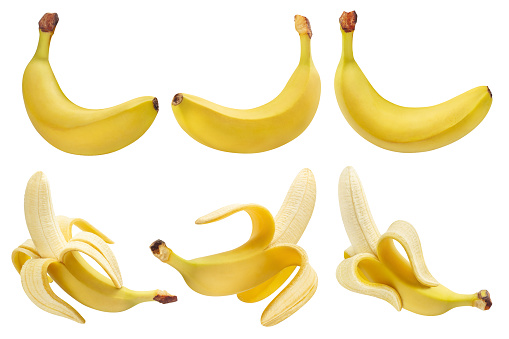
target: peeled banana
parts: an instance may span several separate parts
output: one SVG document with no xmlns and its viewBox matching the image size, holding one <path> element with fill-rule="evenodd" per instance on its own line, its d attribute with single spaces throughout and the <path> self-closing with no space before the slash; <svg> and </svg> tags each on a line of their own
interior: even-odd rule
<svg viewBox="0 0 509 339">
<path fill-rule="evenodd" d="M 344 12 L 340 18 L 343 45 L 341 59 L 335 75 L 335 87 L 336 97 L 340 108 L 347 121 L 357 133 L 370 142 L 384 149 L 400 152 L 421 152 L 440 148 L 456 141 L 470 132 L 482 121 L 488 112 L 492 103 L 492 94 L 487 86 L 477 87 L 443 103 L 431 107 L 409 108 L 396 105 L 386 100 L 376 92 L 354 59 L 352 46 L 355 27 L 358 15 L 354 12 Z"/>
<path fill-rule="evenodd" d="M 403 308 L 415 313 L 429 316 L 442 314 L 453 308 L 461 306 L 472 306 L 487 311 L 492 305 L 490 294 L 485 290 L 471 294 L 458 294 L 439 284 L 429 271 L 424 260 L 421 244 L 417 233 L 413 226 L 404 221 L 396 221 L 391 225 L 386 233 L 380 235 L 370 211 L 363 188 L 355 170 L 351 167 L 347 167 L 342 172 L 339 181 L 339 201 L 343 222 L 352 246 L 345 250 L 345 260 L 339 264 L 336 273 L 337 279 L 342 286 L 351 291 L 376 297 L 388 302 L 399 311 Z M 402 256 L 394 245 L 394 241 L 400 242 L 405 251 L 409 260 Z"/>
<path fill-rule="evenodd" d="M 305 229 L 313 211 L 316 194 L 314 177 L 309 169 L 303 169 L 292 184 L 282 207 L 274 220 L 271 213 L 265 208 L 257 204 L 234 205 L 227 206 L 198 219 L 195 224 L 205 224 L 220 220 L 240 211 L 247 212 L 251 218 L 253 230 L 250 239 L 243 245 L 233 250 L 191 260 L 187 260 L 180 257 L 167 247 L 163 240 L 154 241 L 150 247 L 154 256 L 178 270 L 190 288 L 199 293 L 210 296 L 220 296 L 237 294 L 241 301 L 252 302 L 261 300 L 273 293 L 286 281 L 296 266 L 301 267 L 292 280 L 275 298 L 266 308 L 261 317 L 261 323 L 265 326 L 276 325 L 300 309 L 313 295 L 317 287 L 317 275 L 310 265 L 306 252 L 296 244 Z"/>
<path fill-rule="evenodd" d="M 123 311 L 143 302 L 154 300 L 164 304 L 176 301 L 177 297 L 161 290 L 143 291 L 134 291 L 122 286 L 122 279 L 116 258 L 108 245 L 113 243 L 110 239 L 83 219 L 71 218 L 54 215 L 48 180 L 42 172 L 37 172 L 29 180 L 25 194 L 25 218 L 31 237 L 12 252 L 12 261 L 16 269 L 20 273 L 23 289 L 32 302 L 43 310 L 81 323 L 85 322 L 84 318 L 71 306 L 53 292 L 50 285 L 53 280 L 67 293 L 82 304 L 100 311 L 111 312 Z M 90 256 L 105 270 L 109 278 L 105 277 L 86 262 L 78 252 Z M 72 225 L 77 227 L 83 231 L 72 236 Z"/>
<path fill-rule="evenodd" d="M 313 119 L 319 103 L 321 86 L 319 76 L 311 57 L 311 49 L 310 45 L 312 33 L 309 21 L 305 16 L 295 15 L 295 27 L 300 36 L 301 46 L 301 55 L 299 63 L 292 76 L 282 91 L 275 99 L 264 105 L 256 108 L 244 110 L 224 107 L 192 95 L 179 93 L 174 96 L 172 103 L 172 108 L 175 116 L 182 129 L 198 142 L 215 149 L 228 152 L 241 153 L 254 153 L 267 151 L 283 145 L 294 139 L 304 131 Z"/>
<path fill-rule="evenodd" d="M 23 77 L 22 87 L 24 101 L 29 118 L 36 129 L 45 140 L 55 147 L 65 152 L 81 155 L 99 155 L 116 151 L 132 143 L 142 136 L 151 125 L 155 118 L 159 108 L 157 98 L 153 97 L 141 97 L 110 108 L 102 109 L 87 109 L 77 106 L 68 99 L 62 91 L 53 73 L 48 59 L 50 42 L 59 19 L 57 13 L 46 13 L 39 22 L 39 43 L 34 56 L 26 68 Z"/>
</svg>

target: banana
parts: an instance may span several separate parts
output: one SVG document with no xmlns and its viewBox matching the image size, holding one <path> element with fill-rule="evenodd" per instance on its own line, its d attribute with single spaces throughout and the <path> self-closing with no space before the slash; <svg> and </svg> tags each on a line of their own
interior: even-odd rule
<svg viewBox="0 0 509 339">
<path fill-rule="evenodd" d="M 102 109 L 86 109 L 78 106 L 71 102 L 61 90 L 53 73 L 48 59 L 50 42 L 59 19 L 57 13 L 46 13 L 39 22 L 39 43 L 34 56 L 25 69 L 22 85 L 24 101 L 29 118 L 36 129 L 45 140 L 55 147 L 65 152 L 81 155 L 99 155 L 116 151 L 132 143 L 142 136 L 151 125 L 155 118 L 159 108 L 157 98 L 153 97 L 141 97 L 110 108 Z"/>
<path fill-rule="evenodd" d="M 343 13 L 340 19 L 342 38 L 342 53 L 340 62 L 335 75 L 335 90 L 337 101 L 342 112 L 348 122 L 355 131 L 368 141 L 384 149 L 399 152 L 423 152 L 439 148 L 455 142 L 473 130 L 484 118 L 488 112 L 492 103 L 492 94 L 487 86 L 479 86 L 443 103 L 429 107 L 409 108 L 396 105 L 388 101 L 378 94 L 371 85 L 354 59 L 352 47 L 353 35 L 358 15 L 354 12 Z"/>
<path fill-rule="evenodd" d="M 279 95 L 268 103 L 259 107 L 245 110 L 228 108 L 216 104 L 193 95 L 179 93 L 175 95 L 172 101 L 172 108 L 175 116 L 182 129 L 198 142 L 215 149 L 228 152 L 241 153 L 254 153 L 267 151 L 283 145 L 294 139 L 304 131 L 313 119 L 319 103 L 320 93 L 320 79 L 311 57 L 310 43 L 312 34 L 310 24 L 306 17 L 295 15 L 295 27 L 300 36 L 301 46 L 301 55 L 299 64 L 287 84 Z"/>
<path fill-rule="evenodd" d="M 42 172 L 36 172 L 29 181 L 25 193 L 25 217 L 31 238 L 14 250 L 12 254 L 12 263 L 20 274 L 23 289 L 32 302 L 44 311 L 82 323 L 86 322 L 77 311 L 53 292 L 50 285 L 53 280 L 67 293 L 82 304 L 100 311 L 111 312 L 118 312 L 126 310 L 142 302 L 155 300 L 163 304 L 176 301 L 177 297 L 161 290 L 145 291 L 134 291 L 122 286 L 122 279 L 117 261 L 108 244 L 113 243 L 110 239 L 83 219 L 77 219 L 54 215 L 48 180 Z M 109 278 L 105 277 L 86 262 L 78 252 L 88 255 L 104 269 Z M 72 237 L 72 225 L 79 227 L 82 231 Z"/>
<path fill-rule="evenodd" d="M 175 254 L 162 240 L 156 240 L 150 247 L 154 256 L 178 270 L 190 288 L 201 294 L 211 296 L 222 296 L 236 294 L 243 302 L 255 302 L 263 299 L 275 292 L 288 278 L 296 267 L 301 267 L 290 283 L 271 301 L 262 314 L 261 323 L 265 326 L 273 326 L 287 318 L 303 306 L 313 295 L 317 287 L 317 275 L 309 263 L 307 254 L 302 248 L 296 245 L 307 225 L 314 208 L 316 193 L 314 176 L 309 169 L 304 169 L 296 177 L 275 220 L 270 212 L 262 206 L 254 204 L 244 204 L 230 205 L 197 219 L 196 224 L 205 224 L 220 220 L 240 211 L 246 211 L 252 220 L 252 234 L 248 241 L 238 248 L 225 252 L 191 260 L 184 259 Z"/>
<path fill-rule="evenodd" d="M 420 241 L 417 233 L 413 226 L 404 221 L 396 221 L 391 225 L 386 233 L 380 235 L 372 216 L 360 181 L 353 167 L 347 167 L 342 172 L 339 181 L 339 200 L 342 218 L 351 246 L 345 252 L 345 260 L 339 264 L 336 273 L 339 283 L 348 290 L 380 298 L 388 302 L 399 311 L 403 308 L 415 313 L 429 316 L 442 314 L 453 308 L 461 306 L 472 306 L 487 311 L 492 305 L 489 293 L 485 290 L 472 294 L 458 294 L 441 285 L 430 273 L 425 263 Z M 394 241 L 400 242 L 405 251 L 409 260 L 402 256 L 394 245 Z"/>
</svg>

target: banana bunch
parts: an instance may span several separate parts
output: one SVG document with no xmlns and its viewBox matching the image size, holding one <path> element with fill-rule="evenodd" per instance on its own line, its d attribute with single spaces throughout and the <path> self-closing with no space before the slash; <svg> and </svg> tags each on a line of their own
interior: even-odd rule
<svg viewBox="0 0 509 339">
<path fill-rule="evenodd" d="M 141 97 L 110 108 L 102 109 L 87 109 L 77 106 L 68 99 L 62 91 L 53 73 L 48 59 L 50 42 L 59 19 L 57 13 L 46 13 L 39 22 L 39 42 L 34 56 L 26 68 L 23 76 L 22 87 L 24 101 L 28 115 L 33 125 L 43 138 L 56 148 L 69 153 L 81 155 L 99 155 L 116 151 L 132 143 L 142 136 L 151 125 L 155 118 L 159 109 L 157 98 L 153 97 Z"/>
<path fill-rule="evenodd" d="M 179 93 L 174 96 L 172 103 L 172 108 L 175 116 L 182 129 L 193 138 L 206 146 L 223 151 L 238 153 L 254 153 L 267 151 L 283 145 L 294 139 L 304 131 L 313 119 L 319 103 L 321 87 L 320 79 L 311 57 L 311 50 L 310 45 L 312 33 L 309 21 L 305 16 L 295 15 L 295 27 L 300 36 L 301 48 L 301 54 L 299 64 L 281 93 L 269 103 L 253 109 L 234 109 L 221 106 L 193 95 Z"/>
<path fill-rule="evenodd" d="M 421 245 L 417 232 L 410 224 L 404 221 L 396 221 L 389 228 L 387 232 L 381 236 L 374 222 L 360 181 L 353 167 L 347 167 L 342 172 L 339 181 L 339 200 L 342 217 L 351 245 L 345 252 L 345 260 L 339 264 L 336 273 L 339 283 L 348 290 L 376 297 L 387 301 L 399 311 L 403 308 L 415 313 L 423 315 L 440 315 L 458 306 L 472 306 L 484 310 L 488 310 L 492 304 L 489 293 L 485 290 L 472 294 L 458 294 L 439 284 L 429 271 L 424 261 Z M 393 241 L 400 243 L 408 256 L 408 260 L 398 252 Z"/>
<path fill-rule="evenodd" d="M 177 297 L 160 290 L 146 291 L 134 291 L 122 286 L 122 279 L 117 261 L 108 244 L 114 243 L 98 230 L 82 219 L 75 219 L 62 216 L 55 217 L 51 199 L 48 180 L 42 172 L 37 172 L 29 180 L 25 194 L 25 218 L 31 237 L 12 252 L 12 262 L 19 273 L 24 291 L 33 303 L 43 310 L 81 323 L 86 322 L 77 311 L 53 292 L 50 285 L 53 280 L 67 293 L 82 304 L 100 311 L 113 312 L 123 311 L 143 302 L 154 300 L 164 304 L 176 301 Z M 108 279 L 88 264 L 78 252 L 88 255 L 102 267 L 108 275 Z M 83 231 L 72 236 L 72 225 L 76 226 Z"/>
<path fill-rule="evenodd" d="M 347 121 L 357 133 L 370 142 L 382 148 L 399 152 L 421 152 L 440 148 L 460 139 L 474 129 L 484 118 L 488 112 L 492 103 L 492 94 L 487 86 L 477 87 L 443 103 L 431 107 L 409 108 L 396 105 L 388 101 L 378 94 L 371 85 L 354 59 L 352 45 L 357 16 L 355 12 L 344 12 L 340 18 L 342 38 L 342 53 L 340 62 L 335 75 L 335 93 L 340 108 Z"/>
<path fill-rule="evenodd" d="M 190 288 L 201 294 L 211 296 L 222 296 L 236 294 L 242 302 L 257 302 L 274 293 L 288 278 L 296 267 L 301 266 L 293 279 L 268 305 L 261 316 L 261 323 L 265 326 L 273 326 L 284 320 L 301 308 L 313 295 L 317 287 L 317 275 L 309 263 L 307 254 L 302 248 L 296 245 L 307 225 L 314 209 L 316 193 L 315 182 L 312 172 L 308 169 L 304 169 L 298 175 L 292 184 L 281 208 L 275 218 L 266 208 L 256 204 L 230 205 L 197 219 L 196 224 L 205 224 L 220 220 L 240 211 L 248 212 L 252 222 L 252 234 L 247 242 L 234 250 L 191 260 L 182 259 L 170 249 L 160 240 L 155 241 L 150 247 L 153 253 L 157 258 L 178 270 Z"/>
</svg>

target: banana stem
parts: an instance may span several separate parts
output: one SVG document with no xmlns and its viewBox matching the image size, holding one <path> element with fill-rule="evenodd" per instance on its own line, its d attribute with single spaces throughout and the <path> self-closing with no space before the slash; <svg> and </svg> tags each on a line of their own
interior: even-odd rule
<svg viewBox="0 0 509 339">
<path fill-rule="evenodd" d="M 343 30 L 342 33 L 342 54 L 341 59 L 345 61 L 352 61 L 354 60 L 353 51 L 353 46 L 352 48 L 353 42 L 353 32 L 347 33 L 346 34 Z"/>
<path fill-rule="evenodd" d="M 299 63 L 309 62 L 311 61 L 312 63 L 311 54 L 311 45 L 310 47 L 311 40 L 307 34 L 302 34 L 301 36 L 300 34 L 301 50 L 301 54 Z"/>
<path fill-rule="evenodd" d="M 166 245 L 164 241 L 160 240 L 155 240 L 150 246 L 151 252 L 152 250 L 153 255 L 163 262 L 168 264 L 176 269 L 181 273 L 184 269 L 186 264 L 186 260 L 182 258 L 177 255 L 170 249 Z"/>
<path fill-rule="evenodd" d="M 58 23 L 59 19 L 57 13 L 45 13 L 39 22 L 39 30 L 40 34 L 38 46 L 34 57 L 42 58 L 47 60 L 49 53 L 49 49 L 51 38 Z"/>
<path fill-rule="evenodd" d="M 339 20 L 341 26 L 342 38 L 342 59 L 349 60 L 353 60 L 353 50 L 352 48 L 353 34 L 357 20 L 357 15 L 355 11 L 350 12 L 343 12 Z"/>
<path fill-rule="evenodd" d="M 34 58 L 47 59 L 48 59 L 49 55 L 49 50 L 51 38 L 53 34 L 53 32 L 43 32 L 41 29 L 40 33 L 39 40 L 36 52 L 35 53 Z"/>
</svg>

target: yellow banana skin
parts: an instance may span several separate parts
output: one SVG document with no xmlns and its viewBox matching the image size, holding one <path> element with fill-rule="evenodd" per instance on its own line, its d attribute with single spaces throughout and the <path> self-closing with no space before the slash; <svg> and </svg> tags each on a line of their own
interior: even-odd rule
<svg viewBox="0 0 509 339">
<path fill-rule="evenodd" d="M 161 290 L 143 291 L 137 291 L 131 290 L 123 286 L 120 288 L 115 287 L 112 282 L 86 262 L 80 254 L 76 253 L 68 253 L 64 259 L 63 263 L 55 262 L 48 266 L 48 273 L 51 278 L 50 281 L 55 281 L 65 292 L 84 305 L 97 310 L 105 312 L 119 312 L 124 311 L 140 303 L 156 300 L 164 298 L 165 293 Z M 25 262 L 32 257 L 14 252 L 13 255 L 13 262 L 16 268 L 20 271 Z M 176 301 L 175 297 L 165 299 L 169 302 L 169 300 Z"/>
<path fill-rule="evenodd" d="M 347 249 L 344 253 L 345 260 L 339 264 L 336 272 L 337 278 L 340 284 L 351 291 L 380 298 L 387 301 L 399 311 L 403 308 L 420 315 L 433 316 L 442 314 L 456 307 L 465 306 L 475 307 L 487 311 L 492 305 L 489 293 L 485 290 L 472 294 L 460 294 L 452 291 L 440 284 L 431 274 L 426 266 L 419 238 L 415 229 L 409 223 L 402 221 L 395 221 L 384 234 L 380 235 L 372 217 L 361 182 L 353 168 L 348 166 L 341 174 L 339 182 L 339 200 L 343 222 L 352 246 Z M 405 251 L 408 259 L 403 256 L 394 245 L 394 241 L 398 241 Z"/>
<path fill-rule="evenodd" d="M 310 300 L 317 288 L 317 275 L 309 263 L 306 252 L 295 244 L 301 236 L 313 211 L 315 199 L 315 183 L 311 170 L 303 169 L 294 181 L 277 216 L 277 228 L 272 214 L 265 208 L 257 204 L 230 205 L 197 219 L 196 224 L 204 224 L 220 220 L 240 211 L 246 211 L 252 219 L 252 234 L 248 241 L 238 248 L 225 252 L 190 260 L 183 259 L 177 255 L 161 240 L 157 240 L 149 247 L 155 257 L 173 267 L 181 274 L 190 288 L 201 294 L 211 296 L 220 296 L 236 294 L 241 301 L 255 302 L 263 299 L 277 290 L 287 279 L 295 268 L 299 265 L 299 270 L 289 284 L 271 301 L 262 314 L 261 323 L 265 326 L 273 326 L 289 317 Z"/>
<path fill-rule="evenodd" d="M 355 12 L 344 13 L 340 18 L 342 38 L 342 53 L 335 77 L 335 87 L 336 97 L 340 108 L 346 120 L 357 133 L 370 142 L 384 149 L 400 152 L 424 152 L 445 146 L 458 140 L 467 134 L 480 124 L 490 109 L 492 102 L 492 94 L 487 86 L 479 86 L 443 103 L 434 106 L 413 108 L 398 106 L 386 100 L 376 92 L 354 59 L 352 45 L 357 16 Z"/>
<path fill-rule="evenodd" d="M 140 303 L 156 300 L 161 296 L 163 292 L 158 290 L 146 291 L 134 291 L 129 289 L 124 286 L 117 288 L 105 277 L 88 264 L 78 253 L 69 253 L 65 258 L 63 263 L 55 263 L 48 268 L 48 273 L 54 280 L 65 292 L 84 305 L 97 310 L 105 312 L 119 312 L 124 311 Z"/>
<path fill-rule="evenodd" d="M 224 107 L 193 95 L 180 93 L 174 96 L 172 103 L 172 108 L 176 119 L 184 131 L 197 141 L 205 145 L 218 150 L 237 153 L 254 153 L 267 151 L 281 146 L 291 141 L 301 134 L 311 122 L 318 107 L 321 88 L 320 79 L 311 57 L 311 29 L 308 21 L 305 17 L 296 15 L 295 19 L 296 29 L 299 33 L 301 44 L 301 55 L 299 64 L 283 90 L 274 100 L 260 107 L 244 110 Z"/>
<path fill-rule="evenodd" d="M 387 259 L 388 265 L 376 260 L 364 260 L 360 262 L 358 268 L 363 278 L 372 283 L 387 285 L 395 289 L 400 295 L 403 308 L 417 314 L 429 316 L 433 316 L 443 314 L 456 307 L 465 306 L 471 306 L 476 307 L 476 303 L 480 298 L 479 293 L 469 294 L 459 294 L 450 290 L 442 285 L 430 287 L 422 285 L 415 277 L 409 262 L 397 251 L 392 243 L 391 248 L 386 250 L 386 255 L 391 259 Z M 349 258 L 349 255 L 345 253 L 345 259 Z"/>
<path fill-rule="evenodd" d="M 77 106 L 68 99 L 62 91 L 54 75 L 49 62 L 49 48 L 51 39 L 58 21 L 58 15 L 48 13 L 40 20 L 39 42 L 35 55 L 25 69 L 22 86 L 25 105 L 29 118 L 36 129 L 47 142 L 64 152 L 81 155 L 98 155 L 114 152 L 132 143 L 142 136 L 151 125 L 158 113 L 158 100 L 154 97 L 141 97 L 110 108 L 102 109 L 87 109 Z"/>
<path fill-rule="evenodd" d="M 212 256 L 188 260 L 183 259 L 172 252 L 168 253 L 169 259 L 164 262 L 170 265 L 179 271 L 190 288 L 201 294 L 211 296 L 223 296 L 235 294 L 252 288 L 264 282 L 278 273 L 285 268 L 291 266 L 299 265 L 301 261 L 300 253 L 292 248 L 280 247 L 277 247 L 262 251 L 257 251 L 251 254 L 247 253 L 236 252 L 233 256 L 228 257 L 223 253 Z M 159 251 L 164 251 L 162 247 L 165 243 L 156 243 Z"/>
<path fill-rule="evenodd" d="M 269 247 L 285 243 L 297 244 L 311 218 L 315 203 L 316 197 L 316 184 L 314 176 L 311 170 L 307 169 L 302 169 L 292 183 L 290 188 L 280 209 L 274 219 L 275 223 L 275 233 Z M 251 289 L 238 294 L 239 300 L 249 303 L 259 302 L 274 293 L 291 275 L 296 267 L 292 266 L 286 268 L 265 282 Z"/>
</svg>

